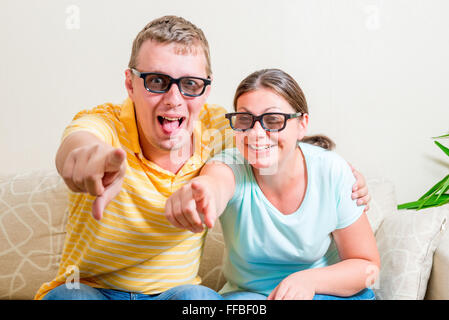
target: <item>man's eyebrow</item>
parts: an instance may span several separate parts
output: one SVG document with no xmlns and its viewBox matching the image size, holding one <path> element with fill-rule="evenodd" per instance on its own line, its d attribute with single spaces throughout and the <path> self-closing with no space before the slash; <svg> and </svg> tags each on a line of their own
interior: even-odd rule
<svg viewBox="0 0 449 320">
<path fill-rule="evenodd" d="M 163 75 L 167 75 L 173 78 L 176 78 L 164 71 L 160 71 L 162 70 L 157 68 L 150 71 L 141 71 L 141 73 L 158 73 Z M 203 78 L 207 78 L 207 77 L 195 75 L 187 74 L 185 74 L 178 77 L 179 78 L 186 77 Z"/>
<path fill-rule="evenodd" d="M 138 68 L 140 69 L 136 68 L 134 69 L 139 70 L 143 70 L 139 72 L 144 73 L 156 73 L 167 74 L 164 72 L 158 70 L 160 69 L 151 69 L 153 70 Z"/>
</svg>

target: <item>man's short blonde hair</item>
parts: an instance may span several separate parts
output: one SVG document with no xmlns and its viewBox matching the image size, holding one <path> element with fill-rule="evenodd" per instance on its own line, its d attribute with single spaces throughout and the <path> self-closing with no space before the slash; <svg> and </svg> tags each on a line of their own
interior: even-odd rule
<svg viewBox="0 0 449 320">
<path fill-rule="evenodd" d="M 212 75 L 209 46 L 206 38 L 202 30 L 197 27 L 192 23 L 181 17 L 173 16 L 164 16 L 148 23 L 139 33 L 134 40 L 130 60 L 128 66 L 130 68 L 136 68 L 138 55 L 140 48 L 145 41 L 150 39 L 159 43 L 176 43 L 180 45 L 180 53 L 183 54 L 195 52 L 198 47 L 202 49 L 206 60 L 206 71 L 208 78 Z"/>
</svg>

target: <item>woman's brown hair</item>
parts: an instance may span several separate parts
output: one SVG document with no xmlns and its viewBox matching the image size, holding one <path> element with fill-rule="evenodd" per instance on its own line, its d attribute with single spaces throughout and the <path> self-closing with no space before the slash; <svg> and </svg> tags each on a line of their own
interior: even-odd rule
<svg viewBox="0 0 449 320">
<path fill-rule="evenodd" d="M 251 74 L 241 81 L 241 82 L 237 88 L 233 101 L 234 109 L 236 109 L 238 98 L 245 93 L 259 89 L 264 88 L 271 90 L 283 98 L 294 108 L 296 112 L 309 113 L 305 96 L 302 90 L 296 81 L 287 73 L 279 69 L 262 69 Z M 329 138 L 323 135 L 315 135 L 313 136 L 305 136 L 302 141 L 311 144 L 319 146 L 325 149 L 331 150 L 335 147 L 335 143 Z"/>
</svg>

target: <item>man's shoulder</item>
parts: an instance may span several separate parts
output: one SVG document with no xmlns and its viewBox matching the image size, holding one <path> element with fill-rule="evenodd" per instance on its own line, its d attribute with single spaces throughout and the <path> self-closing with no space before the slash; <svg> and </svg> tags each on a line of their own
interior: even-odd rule
<svg viewBox="0 0 449 320">
<path fill-rule="evenodd" d="M 208 152 L 207 157 L 213 156 L 222 150 L 234 146 L 233 134 L 228 121 L 225 117 L 227 110 L 220 105 L 212 104 L 205 104 L 202 108 L 199 116 L 199 120 L 201 123 L 201 135 L 202 145 L 207 146 L 206 149 Z"/>
<path fill-rule="evenodd" d="M 208 112 L 212 114 L 218 113 L 223 114 L 224 114 L 228 111 L 222 106 L 217 104 L 211 104 L 207 103 L 203 105 L 201 112 Z"/>
<path fill-rule="evenodd" d="M 90 109 L 86 109 L 78 112 L 73 118 L 69 125 L 65 128 L 62 139 L 64 139 L 71 134 L 78 131 L 88 131 L 109 144 L 113 144 L 117 142 L 117 131 L 121 128 L 119 116 L 120 115 L 121 105 L 118 105 L 110 103 L 105 103 L 105 104 L 94 107 Z"/>
<path fill-rule="evenodd" d="M 110 103 L 104 103 L 106 104 L 98 105 L 90 109 L 87 109 L 79 111 L 75 116 L 73 120 L 74 120 L 87 116 L 95 117 L 99 119 L 110 120 L 118 119 L 122 106 L 123 105 Z"/>
<path fill-rule="evenodd" d="M 215 104 L 204 104 L 200 112 L 199 119 L 203 124 L 206 128 L 215 128 L 219 129 L 225 125 L 227 120 L 225 117 L 227 110 L 223 107 L 219 105 Z"/>
</svg>

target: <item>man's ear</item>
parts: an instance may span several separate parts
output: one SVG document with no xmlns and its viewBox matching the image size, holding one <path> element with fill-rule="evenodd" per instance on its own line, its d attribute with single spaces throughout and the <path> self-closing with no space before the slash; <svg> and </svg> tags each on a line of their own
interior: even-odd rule
<svg viewBox="0 0 449 320">
<path fill-rule="evenodd" d="M 130 69 L 126 69 L 125 72 L 125 86 L 127 90 L 129 97 L 132 99 L 134 92 L 133 84 L 132 79 L 133 75 Z"/>
<path fill-rule="evenodd" d="M 206 101 L 209 96 L 212 89 L 213 81 L 213 77 L 211 74 L 209 78 L 211 80 L 211 84 L 207 86 L 205 92 L 204 91 L 205 99 Z"/>
</svg>

